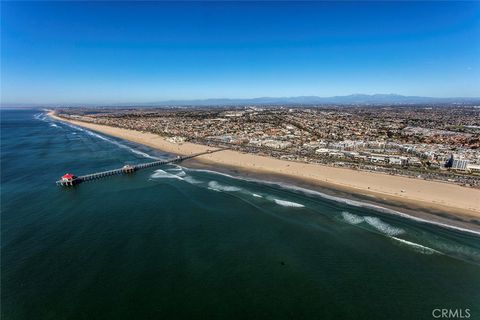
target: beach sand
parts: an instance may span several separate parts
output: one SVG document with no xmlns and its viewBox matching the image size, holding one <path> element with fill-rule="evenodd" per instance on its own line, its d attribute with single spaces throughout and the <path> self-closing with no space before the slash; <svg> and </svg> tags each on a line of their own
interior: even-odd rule
<svg viewBox="0 0 480 320">
<path fill-rule="evenodd" d="M 195 159 L 216 166 L 238 169 L 239 171 L 246 170 L 252 173 L 279 175 L 294 179 L 299 179 L 311 183 L 355 194 L 359 194 L 377 198 L 390 203 L 410 205 L 446 212 L 460 218 L 465 221 L 474 220 L 480 220 L 480 190 L 447 183 L 376 173 L 360 171 L 350 169 L 330 167 L 317 164 L 310 164 L 283 160 L 229 150 L 225 150 L 201 156 Z M 102 133 L 144 145 L 167 152 L 182 155 L 188 155 L 214 149 L 207 146 L 190 143 L 175 144 L 167 141 L 162 137 L 155 134 L 60 118 L 52 112 L 48 112 L 50 116 L 60 121 L 64 121 Z"/>
</svg>

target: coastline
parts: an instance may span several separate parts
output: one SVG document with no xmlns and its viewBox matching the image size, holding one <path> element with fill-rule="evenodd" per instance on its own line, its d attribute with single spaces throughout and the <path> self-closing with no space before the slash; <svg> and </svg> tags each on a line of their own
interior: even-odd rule
<svg viewBox="0 0 480 320">
<path fill-rule="evenodd" d="M 347 188 L 343 188 L 304 179 L 294 178 L 279 174 L 270 174 L 258 172 L 254 172 L 233 167 L 221 166 L 195 159 L 189 159 L 182 163 L 183 167 L 190 169 L 210 172 L 216 174 L 225 175 L 235 179 L 245 180 L 268 185 L 274 185 L 283 188 L 315 195 L 327 199 L 335 199 L 334 201 L 356 206 L 360 207 L 373 208 L 381 214 L 402 216 L 410 220 L 414 220 L 458 230 L 472 232 L 477 235 L 480 235 L 480 220 L 469 215 L 465 216 L 460 212 L 447 211 L 446 207 L 430 206 L 423 206 L 419 205 L 415 202 L 396 202 L 392 199 L 385 197 L 381 198 L 373 194 L 354 192 Z"/>
<path fill-rule="evenodd" d="M 479 230 L 480 212 L 480 190 L 439 182 L 368 172 L 358 171 L 350 169 L 329 167 L 316 164 L 294 162 L 228 150 L 201 156 L 193 161 L 189 159 L 188 164 L 218 170 L 219 166 L 228 172 L 234 172 L 247 177 L 272 177 L 279 181 L 286 181 L 294 185 L 307 186 L 313 190 L 317 187 L 350 194 L 360 199 L 396 208 L 405 208 L 412 216 L 421 216 L 427 219 L 433 218 L 442 222 L 449 221 L 464 226 L 468 224 L 469 228 Z M 190 143 L 174 144 L 155 134 L 61 118 L 49 110 L 48 115 L 54 119 L 72 124 L 112 136 L 148 146 L 162 151 L 182 155 L 186 155 L 206 151 L 212 147 Z M 419 213 L 415 208 L 421 209 L 427 213 Z"/>
</svg>

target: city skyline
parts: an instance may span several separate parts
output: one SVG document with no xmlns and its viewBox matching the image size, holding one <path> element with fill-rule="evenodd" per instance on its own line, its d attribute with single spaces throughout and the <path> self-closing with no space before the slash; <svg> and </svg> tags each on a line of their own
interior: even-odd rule
<svg viewBox="0 0 480 320">
<path fill-rule="evenodd" d="M 480 77 L 480 44 L 474 40 L 480 35 L 480 4 L 476 2 L 392 2 L 355 3 L 289 2 L 221 2 L 89 3 L 45 3 L 2 2 L 2 103 L 83 103 L 88 104 L 149 103 L 157 101 L 223 98 L 246 99 L 259 97 L 338 96 L 360 93 L 365 94 L 392 93 L 409 96 L 448 97 L 478 97 Z"/>
</svg>

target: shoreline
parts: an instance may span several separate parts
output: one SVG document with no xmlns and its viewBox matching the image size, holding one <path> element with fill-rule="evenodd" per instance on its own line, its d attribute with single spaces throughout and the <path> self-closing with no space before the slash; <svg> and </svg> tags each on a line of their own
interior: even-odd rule
<svg viewBox="0 0 480 320">
<path fill-rule="evenodd" d="M 410 211 L 409 215 L 429 219 L 441 220 L 441 223 L 449 222 L 464 227 L 468 225 L 469 229 L 480 230 L 480 190 L 439 182 L 369 172 L 357 171 L 352 169 L 329 167 L 316 164 L 299 163 L 229 150 L 201 156 L 194 160 L 188 160 L 187 165 L 204 167 L 221 172 L 234 172 L 244 177 L 262 177 L 299 186 L 307 186 L 311 189 L 320 188 L 351 195 L 357 198 L 370 203 L 379 203 L 394 210 L 400 208 Z M 204 151 L 213 147 L 190 143 L 174 144 L 155 134 L 62 118 L 49 111 L 47 115 L 54 119 L 72 124 L 105 134 L 137 143 L 162 151 L 182 155 L 187 155 Z M 424 213 L 419 213 L 417 209 L 421 209 Z"/>
<path fill-rule="evenodd" d="M 480 235 L 480 221 L 474 218 L 472 219 L 460 217 L 456 214 L 434 207 L 424 207 L 404 202 L 400 203 L 395 203 L 390 200 L 372 195 L 359 193 L 354 193 L 347 189 L 335 188 L 329 185 L 322 185 L 313 181 L 310 181 L 277 174 L 269 174 L 254 172 L 223 166 L 219 167 L 211 163 L 204 162 L 194 159 L 189 159 L 181 163 L 183 167 L 193 170 L 207 171 L 216 174 L 225 175 L 234 179 L 244 180 L 262 184 L 273 185 L 290 190 L 298 191 L 319 196 L 325 199 L 348 204 L 360 207 L 372 208 L 382 214 L 392 215 L 393 214 L 407 219 L 439 226 L 449 229 L 459 230 L 477 235 Z"/>
</svg>

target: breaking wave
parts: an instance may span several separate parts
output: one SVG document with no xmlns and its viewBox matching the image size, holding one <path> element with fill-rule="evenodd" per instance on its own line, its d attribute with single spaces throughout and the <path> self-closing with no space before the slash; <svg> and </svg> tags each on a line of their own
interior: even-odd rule
<svg viewBox="0 0 480 320">
<path fill-rule="evenodd" d="M 420 244 L 409 241 L 395 237 L 390 237 L 393 239 L 404 245 L 408 246 L 412 248 L 416 251 L 423 254 L 442 254 L 441 252 L 426 246 L 420 245 Z"/>
<path fill-rule="evenodd" d="M 361 223 L 365 222 L 379 231 L 385 234 L 390 236 L 394 236 L 399 235 L 405 233 L 405 230 L 393 226 L 383 221 L 378 217 L 366 216 L 365 217 L 357 215 L 345 211 L 341 213 L 343 218 L 348 224 L 357 225 Z"/>
<path fill-rule="evenodd" d="M 359 215 L 352 214 L 346 211 L 344 211 L 343 213 L 342 211 L 342 216 L 345 221 L 351 224 L 356 225 L 361 223 L 364 222 L 364 218 L 361 216 L 357 216 Z"/>
<path fill-rule="evenodd" d="M 378 217 L 366 216 L 365 217 L 357 215 L 345 211 L 341 213 L 343 218 L 348 224 L 357 225 L 361 223 L 365 222 L 379 231 L 389 236 L 394 236 L 399 235 L 405 233 L 405 230 L 393 226 L 383 221 Z"/>
<path fill-rule="evenodd" d="M 241 188 L 232 186 L 226 186 L 221 184 L 216 181 L 210 181 L 208 184 L 209 189 L 217 191 L 233 192 L 237 192 L 242 190 Z"/>
<path fill-rule="evenodd" d="M 48 119 L 45 113 L 37 113 L 39 114 L 35 114 L 33 117 L 38 120 L 48 122 Z"/>
<path fill-rule="evenodd" d="M 169 173 L 171 173 L 180 177 L 185 177 L 186 175 L 185 171 L 180 167 L 177 166 L 172 168 L 166 169 Z"/>
<path fill-rule="evenodd" d="M 390 236 L 394 236 L 399 235 L 405 233 L 405 230 L 398 228 L 392 226 L 387 223 L 384 222 L 380 219 L 376 217 L 367 216 L 363 218 L 367 223 L 379 231 Z"/>
<path fill-rule="evenodd" d="M 166 178 L 183 180 L 182 178 L 178 176 L 167 172 L 161 169 L 158 169 L 154 171 L 154 173 L 149 177 L 155 179 Z"/>
<path fill-rule="evenodd" d="M 252 193 L 252 196 L 255 197 L 259 198 L 263 198 L 263 196 L 255 193 Z"/>
<path fill-rule="evenodd" d="M 201 184 L 202 182 L 188 175 L 184 172 L 182 168 L 178 167 L 179 168 L 174 168 L 164 169 L 166 170 L 159 169 L 155 170 L 153 174 L 149 177 L 155 179 L 160 179 L 164 178 L 169 179 L 176 179 L 187 182 L 187 183 L 192 184 Z M 214 190 L 217 191 L 221 191 L 219 190 Z"/>
<path fill-rule="evenodd" d="M 203 182 L 201 181 L 196 179 L 190 176 L 186 176 L 182 179 L 189 183 L 194 184 L 199 184 Z"/>
<path fill-rule="evenodd" d="M 372 226 L 379 231 L 403 245 L 408 246 L 413 249 L 417 252 L 424 254 L 433 254 L 435 253 L 442 254 L 441 252 L 429 247 L 416 243 L 395 237 L 397 235 L 405 233 L 406 232 L 402 229 L 394 227 L 384 222 L 377 217 L 365 216 L 365 217 L 357 215 L 345 211 L 341 213 L 343 218 L 348 224 L 357 225 L 361 223 L 365 222 Z"/>
<path fill-rule="evenodd" d="M 472 247 L 467 246 L 457 243 L 440 241 L 435 243 L 435 247 L 443 253 L 450 255 L 465 257 L 468 259 L 476 261 L 478 263 L 480 263 L 480 250 Z"/>
<path fill-rule="evenodd" d="M 272 200 L 277 204 L 286 207 L 302 208 L 305 207 L 304 205 L 299 203 L 283 200 L 277 199 L 276 198 Z"/>
</svg>

